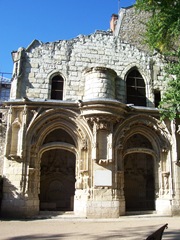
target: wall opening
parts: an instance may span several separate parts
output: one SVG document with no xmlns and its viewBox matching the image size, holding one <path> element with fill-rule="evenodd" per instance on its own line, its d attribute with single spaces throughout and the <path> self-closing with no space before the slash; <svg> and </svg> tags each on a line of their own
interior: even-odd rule
<svg viewBox="0 0 180 240">
<path fill-rule="evenodd" d="M 158 90 L 154 90 L 154 104 L 156 108 L 158 107 L 161 100 L 161 92 Z"/>
<path fill-rule="evenodd" d="M 40 203 L 40 210 L 57 211 L 73 211 L 74 200 L 75 188 L 75 165 L 76 159 L 75 154 L 67 150 L 59 149 L 54 149 L 45 152 L 42 154 L 41 163 L 40 187 L 40 197 L 39 195 Z"/>
<path fill-rule="evenodd" d="M 63 76 L 57 75 L 52 78 L 51 91 L 51 99 L 59 100 L 63 100 L 63 95 L 64 79 L 61 77 Z"/>
<path fill-rule="evenodd" d="M 155 191 L 154 168 L 154 160 L 152 156 L 148 154 L 144 153 L 132 153 L 134 154 L 129 154 L 125 157 L 124 162 L 124 190 L 126 206 L 126 211 L 139 211 L 154 210 L 155 208 Z"/>
<path fill-rule="evenodd" d="M 146 106 L 146 94 L 145 83 L 143 78 L 139 72 L 136 68 L 133 68 L 128 74 L 126 80 L 126 88 L 127 100 L 127 104 L 133 104 L 136 106 Z"/>
<path fill-rule="evenodd" d="M 124 145 L 124 150 L 125 154 L 124 159 L 124 192 L 126 208 L 126 211 L 138 211 L 155 210 L 155 163 L 154 158 L 152 154 L 153 152 L 153 148 L 152 144 L 149 139 L 142 134 L 136 133 L 129 138 Z"/>
</svg>

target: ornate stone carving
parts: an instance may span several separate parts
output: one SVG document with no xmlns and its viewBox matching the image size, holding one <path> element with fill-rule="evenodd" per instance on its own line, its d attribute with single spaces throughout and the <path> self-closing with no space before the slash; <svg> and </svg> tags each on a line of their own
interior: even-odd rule
<svg viewBox="0 0 180 240">
<path fill-rule="evenodd" d="M 89 189 L 89 175 L 88 171 L 84 170 L 80 171 L 78 178 L 77 176 L 76 185 L 76 189 Z"/>
<path fill-rule="evenodd" d="M 112 163 L 112 159 L 98 159 L 100 160 L 96 160 L 96 163 L 100 164 L 100 165 Z"/>
<path fill-rule="evenodd" d="M 163 182 L 163 192 L 165 195 L 169 193 L 169 180 L 170 172 L 162 172 Z"/>
<path fill-rule="evenodd" d="M 163 149 L 163 151 L 168 151 L 170 142 L 171 142 L 169 137 L 170 135 L 166 127 L 163 123 L 152 117 L 150 117 L 144 114 L 138 116 L 138 120 L 136 117 L 132 117 L 128 119 L 122 128 L 120 132 L 117 146 L 121 145 L 132 131 L 132 129 L 144 127 L 147 127 L 147 131 L 149 129 L 158 135 L 161 141 L 160 140 L 161 149 Z M 144 134 L 147 134 L 146 128 L 144 128 Z M 142 128 L 141 131 L 142 133 Z"/>
</svg>

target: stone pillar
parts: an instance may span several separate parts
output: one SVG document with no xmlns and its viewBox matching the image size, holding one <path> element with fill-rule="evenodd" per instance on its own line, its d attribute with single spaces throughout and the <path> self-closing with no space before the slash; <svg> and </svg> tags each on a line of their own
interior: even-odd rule
<svg viewBox="0 0 180 240">
<path fill-rule="evenodd" d="M 92 159 L 93 163 L 93 182 L 92 199 L 89 200 L 87 204 L 87 217 L 92 218 L 115 218 L 119 217 L 119 204 L 120 206 L 119 198 L 117 198 L 117 192 L 115 188 L 114 177 L 114 164 L 112 144 L 113 123 L 113 119 L 106 117 L 98 118 L 100 117 L 95 117 L 91 119 L 93 122 L 93 131 L 94 145 L 92 149 L 92 155 L 94 158 Z"/>
<path fill-rule="evenodd" d="M 91 99 L 104 98 L 115 99 L 115 79 L 117 75 L 116 74 L 112 69 L 110 69 L 102 67 L 93 67 L 95 68 L 91 68 L 85 71 L 85 84 L 84 99 Z"/>
</svg>

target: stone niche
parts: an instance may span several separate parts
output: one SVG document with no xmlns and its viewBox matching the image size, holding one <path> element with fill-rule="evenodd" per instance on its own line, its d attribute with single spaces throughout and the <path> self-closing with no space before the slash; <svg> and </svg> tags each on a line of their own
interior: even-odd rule
<svg viewBox="0 0 180 240">
<path fill-rule="evenodd" d="M 84 71 L 85 78 L 85 82 L 84 99 L 91 99 L 104 98 L 115 99 L 115 80 L 117 75 L 115 71 L 111 69 L 103 67 L 94 67 L 92 68 L 86 69 L 85 73 Z"/>
</svg>

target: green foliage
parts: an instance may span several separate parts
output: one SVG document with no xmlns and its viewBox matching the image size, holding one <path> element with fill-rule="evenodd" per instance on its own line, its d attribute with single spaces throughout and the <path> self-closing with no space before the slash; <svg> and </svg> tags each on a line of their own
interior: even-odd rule
<svg viewBox="0 0 180 240">
<path fill-rule="evenodd" d="M 167 88 L 163 96 L 159 106 L 161 115 L 161 119 L 167 118 L 171 120 L 175 119 L 176 118 L 180 118 L 180 62 L 176 62 L 178 63 L 170 63 L 167 68 L 166 70 L 167 76 L 165 77 L 169 79 L 167 86 Z"/>
<path fill-rule="evenodd" d="M 145 39 L 151 48 L 155 49 L 163 53 L 169 50 L 174 48 L 174 43 L 178 40 L 180 33 L 180 1 L 178 0 L 157 0 L 159 1 L 153 0 L 137 0 L 135 5 L 137 9 L 147 11 L 152 13 L 152 16 L 149 20 L 147 24 L 147 30 L 145 35 Z"/>
<path fill-rule="evenodd" d="M 180 41 L 180 0 L 136 0 L 136 9 L 146 11 L 152 13 L 151 17 L 147 23 L 147 27 L 145 35 L 145 41 L 151 49 L 154 49 L 167 56 L 169 60 L 167 68 L 165 69 L 166 73 L 166 81 L 168 81 L 168 84 L 159 106 L 162 119 L 167 118 L 171 120 L 176 118 L 180 118 L 180 49 L 179 45 Z M 174 60 L 172 63 L 172 56 Z"/>
</svg>

